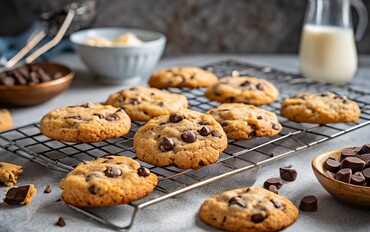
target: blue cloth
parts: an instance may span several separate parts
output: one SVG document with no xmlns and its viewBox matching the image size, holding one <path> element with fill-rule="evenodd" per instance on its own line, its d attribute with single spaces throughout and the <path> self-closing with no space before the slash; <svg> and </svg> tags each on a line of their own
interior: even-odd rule
<svg viewBox="0 0 370 232">
<path fill-rule="evenodd" d="M 8 60 L 14 56 L 20 50 L 26 45 L 27 40 L 32 33 L 36 28 L 40 27 L 41 23 L 37 22 L 38 23 L 33 24 L 29 29 L 22 33 L 16 36 L 4 36 L 0 37 L 0 57 L 4 57 Z M 68 37 L 64 37 L 55 47 L 51 49 L 47 52 L 42 55 L 39 59 L 48 60 L 59 53 L 63 51 L 69 51 L 73 50 L 70 42 Z M 47 36 L 42 40 L 41 40 L 37 46 L 33 49 L 32 49 L 28 55 L 31 54 L 38 48 L 50 41 L 53 37 Z M 24 58 L 28 57 L 26 55 Z"/>
</svg>

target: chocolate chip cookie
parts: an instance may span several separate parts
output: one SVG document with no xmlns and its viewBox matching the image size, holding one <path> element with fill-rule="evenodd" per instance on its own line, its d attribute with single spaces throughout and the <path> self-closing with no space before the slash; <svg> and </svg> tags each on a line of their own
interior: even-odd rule
<svg viewBox="0 0 370 232">
<path fill-rule="evenodd" d="M 258 187 L 251 187 L 232 190 L 214 196 L 206 200 L 202 205 L 199 212 L 200 218 L 206 223 L 217 228 L 229 231 L 277 231 L 287 227 L 295 222 L 298 216 L 298 210 L 292 202 L 285 198 L 262 188 Z"/>
<path fill-rule="evenodd" d="M 60 184 L 60 188 L 63 189 L 62 198 L 66 203 L 77 206 L 105 206 L 121 204 L 126 204 L 144 197 L 151 193 L 157 184 L 157 176 L 144 167 L 141 167 L 139 163 L 132 159 L 127 157 L 109 155 L 92 161 L 88 161 L 81 163 L 63 179 Z"/>
<path fill-rule="evenodd" d="M 268 104 L 272 103 L 276 101 L 279 95 L 278 90 L 269 82 L 263 79 L 259 79 L 254 77 L 241 76 L 237 77 L 232 77 L 230 76 L 221 78 L 218 83 L 208 88 L 205 93 L 205 96 L 211 100 L 216 101 L 222 103 L 244 103 L 258 106 L 259 105 Z"/>
<path fill-rule="evenodd" d="M 310 123 L 325 124 L 329 123 L 352 122 L 356 121 L 359 119 L 361 112 L 359 107 L 357 103 L 348 99 L 344 96 L 337 95 L 332 93 L 316 94 L 318 93 L 300 93 L 296 95 L 285 99 L 281 106 L 280 112 L 282 116 L 290 120 L 295 122 Z"/>
<path fill-rule="evenodd" d="M 272 136 L 277 135 L 282 129 L 282 127 L 278 121 L 277 116 L 273 113 L 263 109 L 256 107 L 252 105 L 248 105 L 239 103 L 225 103 L 220 105 L 216 108 L 211 109 L 206 113 L 211 115 L 220 123 L 228 138 L 228 139 L 239 140 L 246 140 L 257 137 Z"/>
<path fill-rule="evenodd" d="M 10 187 L 16 184 L 18 177 L 23 171 L 21 166 L 16 165 L 9 163 L 4 162 L 0 162 L 0 183 L 4 184 L 6 186 Z"/>
<path fill-rule="evenodd" d="M 185 110 L 166 116 L 160 116 L 152 119 L 137 131 L 134 137 L 134 145 L 138 159 L 156 166 L 166 166 L 172 164 L 181 169 L 187 169 L 189 168 L 198 169 L 217 161 L 219 155 L 227 146 L 227 139 L 226 135 L 217 121 L 212 116 L 189 110 Z"/>
<path fill-rule="evenodd" d="M 85 103 L 87 104 L 56 109 L 50 112 L 43 117 L 40 124 L 40 129 L 42 133 L 49 138 L 67 142 L 82 143 L 89 143 L 96 142 L 107 139 L 119 137 L 124 135 L 129 131 L 131 124 L 130 119 L 124 110 L 107 105 L 107 106 L 99 104 Z"/>
<path fill-rule="evenodd" d="M 6 205 L 27 205 L 31 203 L 32 198 L 37 192 L 37 191 L 33 184 L 28 185 L 20 186 L 15 186 L 7 190 L 4 195 L 5 195 L 3 202 Z"/>
<path fill-rule="evenodd" d="M 207 87 L 215 84 L 218 80 L 217 76 L 210 72 L 196 67 L 178 66 L 180 67 L 173 67 L 164 69 L 159 71 L 155 73 L 150 77 L 149 84 L 152 87 L 158 88 L 160 89 L 172 87 L 182 88 L 185 87 L 194 88 Z"/>
<path fill-rule="evenodd" d="M 120 92 L 111 95 L 105 104 L 124 109 L 125 111 L 133 121 L 147 121 L 154 117 L 164 115 L 168 115 L 173 112 L 183 109 L 187 109 L 188 103 L 186 97 L 182 95 L 159 90 L 155 88 L 148 88 L 137 86 L 130 89 L 120 91 Z"/>
<path fill-rule="evenodd" d="M 9 111 L 5 109 L 0 109 L 0 131 L 5 130 L 11 129 L 13 125 L 13 121 L 11 115 Z"/>
</svg>

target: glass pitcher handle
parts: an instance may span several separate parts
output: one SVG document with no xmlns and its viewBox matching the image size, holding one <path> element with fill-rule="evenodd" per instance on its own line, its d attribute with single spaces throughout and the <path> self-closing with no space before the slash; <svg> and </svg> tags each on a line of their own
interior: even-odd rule
<svg viewBox="0 0 370 232">
<path fill-rule="evenodd" d="M 367 27 L 368 19 L 368 14 L 366 8 L 366 7 L 362 1 L 360 0 L 351 0 L 351 4 L 355 9 L 357 12 L 359 16 L 359 22 L 356 31 L 355 37 L 356 41 L 360 41 L 364 34 Z"/>
</svg>

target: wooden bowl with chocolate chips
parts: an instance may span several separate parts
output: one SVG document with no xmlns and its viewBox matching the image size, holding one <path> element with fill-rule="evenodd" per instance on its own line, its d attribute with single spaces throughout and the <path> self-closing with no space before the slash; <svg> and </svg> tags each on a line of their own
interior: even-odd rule
<svg viewBox="0 0 370 232">
<path fill-rule="evenodd" d="M 44 62 L 43 63 L 27 64 L 15 69 L 0 73 L 0 104 L 11 106 L 30 106 L 43 103 L 51 99 L 66 90 L 70 85 L 74 76 L 74 71 L 63 65 L 54 63 Z"/>
<path fill-rule="evenodd" d="M 364 208 L 370 208 L 370 143 L 361 147 L 353 147 L 337 149 L 317 155 L 312 161 L 312 167 L 315 175 L 320 183 L 328 193 L 329 193 L 339 201 L 349 205 Z"/>
</svg>

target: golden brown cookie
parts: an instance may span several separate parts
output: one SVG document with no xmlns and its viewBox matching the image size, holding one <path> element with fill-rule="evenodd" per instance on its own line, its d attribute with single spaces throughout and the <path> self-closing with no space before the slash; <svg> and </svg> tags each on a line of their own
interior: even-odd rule
<svg viewBox="0 0 370 232">
<path fill-rule="evenodd" d="M 194 88 L 207 87 L 217 83 L 218 79 L 214 74 L 208 71 L 195 67 L 178 66 L 180 67 L 174 67 L 163 69 L 153 74 L 150 78 L 148 83 L 152 87 L 158 88 L 160 89 L 172 87 L 182 88 L 185 87 Z"/>
<path fill-rule="evenodd" d="M 299 93 L 299 94 L 285 99 L 281 106 L 280 112 L 282 116 L 290 120 L 295 122 L 310 123 L 325 124 L 329 123 L 352 122 L 356 121 L 360 118 L 361 113 L 360 109 L 357 103 L 348 99 L 344 96 L 337 95 L 332 93 L 316 94 L 318 93 Z"/>
<path fill-rule="evenodd" d="M 67 142 L 82 143 L 92 143 L 111 138 L 119 137 L 125 135 L 129 130 L 131 125 L 131 121 L 127 114 L 121 109 L 108 105 L 106 105 L 87 103 L 82 105 L 56 109 L 50 112 L 43 117 L 40 124 L 40 129 L 42 133 L 49 138 Z"/>
<path fill-rule="evenodd" d="M 66 203 L 77 206 L 105 206 L 122 204 L 126 204 L 144 197 L 150 194 L 154 189 L 157 184 L 157 176 L 144 167 L 141 167 L 139 163 L 132 159 L 127 157 L 109 155 L 92 161 L 88 161 L 81 163 L 63 179 L 60 184 L 60 188 L 63 189 L 62 198 Z"/>
<path fill-rule="evenodd" d="M 254 77 L 241 76 L 237 77 L 232 77 L 230 76 L 221 78 L 218 83 L 208 88 L 205 93 L 205 96 L 211 100 L 216 101 L 222 103 L 244 103 L 258 106 L 259 105 L 268 104 L 272 103 L 276 101 L 279 95 L 278 90 L 269 82 L 263 79 L 259 79 Z"/>
<path fill-rule="evenodd" d="M 197 169 L 216 162 L 220 154 L 227 146 L 227 139 L 225 134 L 218 122 L 212 116 L 189 110 L 185 110 L 166 116 L 162 116 L 154 118 L 149 121 L 137 131 L 134 137 L 134 145 L 138 159 L 156 166 L 166 166 L 172 164 L 179 168 L 184 169 L 192 168 Z"/>
<path fill-rule="evenodd" d="M 10 187 L 17 183 L 18 176 L 23 172 L 22 167 L 20 166 L 9 163 L 4 162 L 0 162 L 0 184 L 2 183 L 6 186 Z"/>
<path fill-rule="evenodd" d="M 185 96 L 179 94 L 171 93 L 154 88 L 148 88 L 137 86 L 130 89 L 123 90 L 111 95 L 105 104 L 111 105 L 115 107 L 124 109 L 125 111 L 133 121 L 147 121 L 154 117 L 164 115 L 168 115 L 179 110 L 187 108 L 188 102 Z"/>
<path fill-rule="evenodd" d="M 299 212 L 295 205 L 292 202 L 285 198 L 269 191 L 259 187 L 251 187 L 249 188 L 245 188 L 230 190 L 214 196 L 206 200 L 202 205 L 199 212 L 200 218 L 206 223 L 217 228 L 228 231 L 246 231 L 250 232 L 267 231 L 278 231 L 294 223 L 298 217 Z"/>
<path fill-rule="evenodd" d="M 9 111 L 5 109 L 0 109 L 0 131 L 5 130 L 11 129 L 13 125 L 13 121 L 11 115 Z"/>
<path fill-rule="evenodd" d="M 263 109 L 256 107 L 252 105 L 248 105 L 239 103 L 225 103 L 220 105 L 216 108 L 211 109 L 206 113 L 211 115 L 220 123 L 228 138 L 228 139 L 239 140 L 246 140 L 257 137 L 274 136 L 278 134 L 282 129 L 282 127 L 278 121 L 277 116 L 273 113 Z"/>
</svg>

